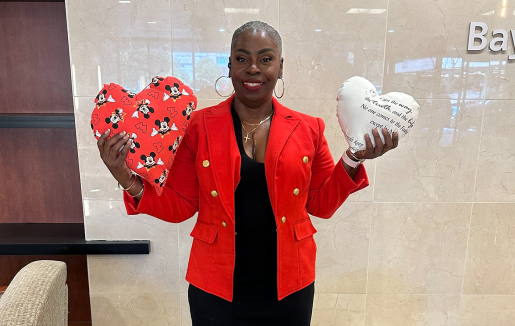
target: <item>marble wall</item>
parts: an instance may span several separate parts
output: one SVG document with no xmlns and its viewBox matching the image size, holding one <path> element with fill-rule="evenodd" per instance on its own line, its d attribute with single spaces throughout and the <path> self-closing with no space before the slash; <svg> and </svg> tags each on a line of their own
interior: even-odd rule
<svg viewBox="0 0 515 326">
<path fill-rule="evenodd" d="M 413 95 L 421 106 L 420 120 L 395 151 L 366 164 L 372 185 L 351 197 L 330 220 L 314 219 L 318 246 L 317 277 L 313 325 L 512 325 L 515 318 L 515 152 L 515 82 L 515 68 L 507 57 L 514 52 L 511 42 L 506 52 L 466 52 L 469 22 L 484 21 L 491 29 L 508 29 L 515 24 L 515 2 L 506 0 L 350 0 L 346 1 L 300 0 L 129 0 L 66 0 L 82 189 L 87 239 L 151 239 L 153 252 L 147 256 L 88 256 L 93 325 L 190 325 L 185 274 L 191 242 L 190 234 L 194 219 L 175 226 L 148 216 L 126 216 L 120 190 L 100 159 L 88 122 L 94 99 L 102 83 L 116 82 L 137 93 L 156 75 L 175 75 L 196 89 L 200 108 L 220 102 L 212 86 L 218 76 L 225 74 L 231 36 L 235 28 L 248 20 L 263 20 L 277 28 L 283 37 L 286 93 L 281 102 L 293 109 L 324 118 L 327 124 L 326 135 L 336 161 L 347 147 L 335 116 L 336 93 L 343 80 L 358 74 L 371 80 L 380 92 L 402 91 Z"/>
</svg>

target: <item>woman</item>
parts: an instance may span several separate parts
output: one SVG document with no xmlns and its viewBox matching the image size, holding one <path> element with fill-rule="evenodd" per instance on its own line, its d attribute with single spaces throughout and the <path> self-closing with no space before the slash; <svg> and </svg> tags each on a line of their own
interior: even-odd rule
<svg viewBox="0 0 515 326">
<path fill-rule="evenodd" d="M 372 132 L 377 146 L 373 148 L 370 138 L 366 136 L 366 150 L 356 153 L 355 157 L 348 151 L 335 166 L 323 133 L 324 121 L 291 110 L 283 106 L 272 96 L 277 80 L 282 78 L 283 66 L 281 38 L 275 29 L 262 22 L 248 22 L 234 32 L 229 61 L 229 72 L 234 88 L 234 95 L 218 105 L 195 112 L 178 151 L 162 196 L 158 196 L 148 182 L 134 176 L 124 162 L 131 143 L 127 135 L 119 134 L 106 141 L 107 133 L 98 140 L 98 146 L 103 160 L 113 175 L 125 189 L 124 198 L 128 214 L 145 213 L 170 222 L 178 223 L 192 217 L 198 210 L 198 220 L 191 234 L 194 237 L 186 279 L 190 282 L 189 299 L 193 325 L 309 325 L 313 303 L 316 247 L 313 237 L 315 231 L 308 214 L 328 219 L 350 194 L 368 185 L 365 169 L 356 159 L 374 159 L 398 145 L 398 137 L 383 130 L 384 146 L 377 131 Z"/>
</svg>

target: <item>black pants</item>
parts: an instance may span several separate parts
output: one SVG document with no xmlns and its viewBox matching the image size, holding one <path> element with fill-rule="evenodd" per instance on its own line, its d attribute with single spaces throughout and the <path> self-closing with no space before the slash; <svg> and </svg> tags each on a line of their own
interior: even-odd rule
<svg viewBox="0 0 515 326">
<path fill-rule="evenodd" d="M 188 291 L 188 296 L 192 321 L 192 326 L 291 326 L 309 326 L 311 321 L 314 293 L 314 282 L 308 286 L 288 296 L 280 301 L 276 300 L 251 299 L 253 300 L 236 300 L 230 302 L 202 290 L 190 284 Z"/>
</svg>

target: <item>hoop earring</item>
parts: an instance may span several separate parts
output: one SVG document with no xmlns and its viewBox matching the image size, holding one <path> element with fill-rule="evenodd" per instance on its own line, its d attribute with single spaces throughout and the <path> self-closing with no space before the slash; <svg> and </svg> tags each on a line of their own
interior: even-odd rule
<svg viewBox="0 0 515 326">
<path fill-rule="evenodd" d="M 215 92 L 221 97 L 228 97 L 232 96 L 233 93 L 234 95 L 234 88 L 231 94 L 226 96 L 223 95 L 218 92 L 217 87 L 217 82 L 222 78 L 231 78 L 227 76 L 220 76 L 215 82 L 214 88 L 215 86 Z"/>
<path fill-rule="evenodd" d="M 277 96 L 277 95 L 275 91 L 275 87 L 274 90 L 274 94 L 276 97 L 277 98 L 279 99 L 283 97 L 284 96 L 285 88 L 285 84 L 283 79 L 282 76 L 279 78 L 282 82 L 283 89 L 281 95 L 282 96 Z"/>
</svg>

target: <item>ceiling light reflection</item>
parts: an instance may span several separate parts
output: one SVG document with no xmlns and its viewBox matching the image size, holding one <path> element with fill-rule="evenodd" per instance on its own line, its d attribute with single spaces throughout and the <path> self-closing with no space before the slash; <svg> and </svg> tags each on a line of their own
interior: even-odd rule
<svg viewBox="0 0 515 326">
<path fill-rule="evenodd" d="M 259 9 L 255 8 L 224 8 L 225 13 L 242 14 L 259 14 Z"/>
<path fill-rule="evenodd" d="M 386 9 L 379 9 L 361 8 L 352 8 L 346 13 L 354 13 L 373 14 L 381 14 L 386 12 Z"/>
</svg>

